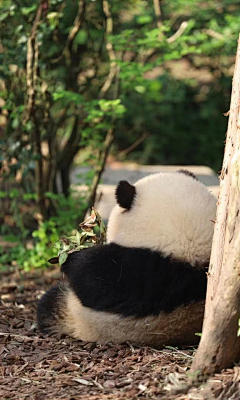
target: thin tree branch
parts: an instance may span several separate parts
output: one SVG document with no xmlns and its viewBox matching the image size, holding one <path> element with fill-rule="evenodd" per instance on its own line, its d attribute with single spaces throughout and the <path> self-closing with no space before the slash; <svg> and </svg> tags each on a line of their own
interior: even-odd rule
<svg viewBox="0 0 240 400">
<path fill-rule="evenodd" d="M 97 170 L 93 179 L 91 190 L 90 192 L 88 206 L 85 212 L 93 206 L 95 202 L 97 189 L 98 186 L 103 172 L 105 167 L 107 157 L 109 153 L 112 144 L 114 140 L 115 124 L 115 117 L 113 117 L 112 120 L 112 124 L 111 128 L 108 129 L 103 146 L 102 150 L 100 154 L 99 166 Z M 117 68 L 116 74 L 116 78 L 114 92 L 113 100 L 117 98 L 118 97 L 119 87 L 119 68 Z"/>
<path fill-rule="evenodd" d="M 161 11 L 160 0 L 153 0 L 154 10 L 157 21 L 157 25 L 158 29 L 161 29 L 162 25 L 162 15 Z"/>
<path fill-rule="evenodd" d="M 187 21 L 183 21 L 178 29 L 171 37 L 167 38 L 167 42 L 170 44 L 177 40 L 184 32 L 186 29 L 188 25 L 188 22 Z"/>
<path fill-rule="evenodd" d="M 33 24 L 31 33 L 28 39 L 27 46 L 27 55 L 26 74 L 27 94 L 26 117 L 26 122 L 30 118 L 33 112 L 35 96 L 36 84 L 37 76 L 38 54 L 38 42 L 36 37 L 37 35 L 37 29 L 41 18 L 42 12 L 42 0 L 40 4 L 39 4 Z"/>
<path fill-rule="evenodd" d="M 82 25 L 84 14 L 85 14 L 86 2 L 85 0 L 79 0 L 79 4 L 78 11 L 76 16 L 72 27 L 67 38 L 67 39 L 64 50 L 63 51 L 63 55 L 67 58 L 65 59 L 70 60 L 70 52 L 69 50 L 71 45 L 73 41 L 80 29 Z"/>
<path fill-rule="evenodd" d="M 224 40 L 224 35 L 211 29 L 204 29 L 203 32 L 212 37 L 219 40 Z"/>
<path fill-rule="evenodd" d="M 105 34 L 106 38 L 106 47 L 108 54 L 110 62 L 110 66 L 109 73 L 99 93 L 99 97 L 102 98 L 109 89 L 111 86 L 116 74 L 116 70 L 117 66 L 116 62 L 117 58 L 112 44 L 109 40 L 108 37 L 112 34 L 113 30 L 113 21 L 109 4 L 107 0 L 103 0 L 102 4 L 103 6 L 103 10 L 106 20 L 106 30 Z"/>
<path fill-rule="evenodd" d="M 161 30 L 162 26 L 162 17 L 161 4 L 160 6 L 161 0 L 153 0 L 154 10 L 157 22 L 157 26 L 159 30 L 158 40 L 161 41 L 165 38 L 164 34 Z M 169 44 L 170 44 L 177 40 L 184 32 L 188 25 L 188 21 L 183 21 L 177 31 L 170 37 L 165 39 Z M 149 49 L 142 53 L 141 59 L 144 64 L 156 53 L 156 49 Z"/>
<path fill-rule="evenodd" d="M 126 149 L 121 151 L 119 155 L 121 156 L 126 155 L 130 153 L 132 151 L 148 137 L 149 137 L 149 133 L 146 133 L 146 132 L 131 145 Z"/>
<path fill-rule="evenodd" d="M 109 73 L 99 93 L 99 97 L 103 97 L 108 90 L 111 86 L 115 77 L 115 84 L 113 94 L 113 100 L 117 99 L 119 90 L 119 75 L 120 69 L 117 65 L 116 61 L 117 57 L 113 45 L 109 40 L 109 36 L 113 31 L 113 20 L 108 0 L 103 0 L 102 4 L 104 13 L 106 18 L 106 29 L 105 33 L 106 39 L 106 47 L 108 54 L 110 62 L 110 68 Z M 99 166 L 95 173 L 93 180 L 91 189 L 89 197 L 88 207 L 87 209 L 91 208 L 95 202 L 97 189 L 100 179 L 105 167 L 107 157 L 114 139 L 115 122 L 115 118 L 113 115 L 112 122 L 112 126 L 108 129 L 100 156 L 99 162 Z"/>
<path fill-rule="evenodd" d="M 89 197 L 89 200 L 88 209 L 91 209 L 92 206 L 94 206 L 96 196 L 97 188 L 99 184 L 101 177 L 102 174 L 104 170 L 107 157 L 112 144 L 114 139 L 114 127 L 112 127 L 108 129 L 107 133 L 101 153 L 99 163 L 100 161 L 100 165 L 99 167 L 96 171 L 93 180 L 91 190 Z"/>
<path fill-rule="evenodd" d="M 71 160 L 79 149 L 78 145 L 81 139 L 81 135 L 78 128 L 79 122 L 79 118 L 76 114 L 75 117 L 70 137 L 64 147 L 64 149 L 62 152 L 61 158 L 58 163 L 64 165 L 64 164 L 68 164 L 70 160 Z"/>
<path fill-rule="evenodd" d="M 26 113 L 25 122 L 31 118 L 34 122 L 34 142 L 35 152 L 38 157 L 36 164 L 36 184 L 37 202 L 39 207 L 40 215 L 39 221 L 46 218 L 46 211 L 44 195 L 43 165 L 43 161 L 41 143 L 41 134 L 35 112 L 35 101 L 37 80 L 38 62 L 39 50 L 38 46 L 37 31 L 43 12 L 46 8 L 46 0 L 41 0 L 40 4 L 39 4 L 28 41 L 27 46 L 27 57 L 26 74 L 27 92 L 27 96 Z"/>
<path fill-rule="evenodd" d="M 79 0 L 79 4 L 77 13 L 72 27 L 68 35 L 62 54 L 57 58 L 52 61 L 52 63 L 56 63 L 60 61 L 64 56 L 66 59 L 67 64 L 70 64 L 71 57 L 70 54 L 70 48 L 72 44 L 74 39 L 79 31 L 82 25 L 84 18 L 86 6 L 86 0 Z"/>
</svg>

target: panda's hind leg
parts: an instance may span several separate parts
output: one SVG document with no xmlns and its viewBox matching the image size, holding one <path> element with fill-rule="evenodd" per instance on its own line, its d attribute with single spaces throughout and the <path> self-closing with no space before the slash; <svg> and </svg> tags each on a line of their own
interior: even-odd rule
<svg viewBox="0 0 240 400">
<path fill-rule="evenodd" d="M 38 327 L 41 333 L 59 336 L 63 334 L 66 335 L 71 336 L 78 340 L 91 341 L 98 341 L 99 334 L 98 331 L 98 326 L 95 326 L 96 318 L 91 321 L 89 314 L 91 315 L 91 310 L 83 306 L 68 284 L 59 283 L 59 284 L 53 287 L 43 295 L 39 302 L 38 306 L 37 315 Z"/>
<path fill-rule="evenodd" d="M 65 308 L 66 300 L 68 289 L 66 285 L 60 283 L 50 289 L 43 295 L 38 304 L 37 315 L 37 319 L 38 327 L 42 333 L 47 334 L 59 334 L 66 333 L 63 330 L 63 326 L 62 322 L 63 316 L 63 311 Z"/>
</svg>

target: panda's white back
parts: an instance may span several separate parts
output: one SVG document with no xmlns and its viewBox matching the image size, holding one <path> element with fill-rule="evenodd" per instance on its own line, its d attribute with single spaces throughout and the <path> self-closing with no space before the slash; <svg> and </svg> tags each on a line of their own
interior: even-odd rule
<svg viewBox="0 0 240 400">
<path fill-rule="evenodd" d="M 165 255 L 170 255 L 174 258 L 186 261 L 193 265 L 199 264 L 203 264 L 209 261 L 213 233 L 217 199 L 208 190 L 202 183 L 192 177 L 181 173 L 178 172 L 174 173 L 161 173 L 148 176 L 140 180 L 134 185 L 136 189 L 136 193 L 133 204 L 130 210 L 126 211 L 117 204 L 110 215 L 107 236 L 107 240 L 126 247 L 142 247 L 161 252 Z"/>
</svg>

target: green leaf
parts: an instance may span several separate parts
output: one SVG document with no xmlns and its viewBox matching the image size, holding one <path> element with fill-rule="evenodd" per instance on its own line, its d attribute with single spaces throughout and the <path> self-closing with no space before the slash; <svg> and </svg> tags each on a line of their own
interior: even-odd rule
<svg viewBox="0 0 240 400">
<path fill-rule="evenodd" d="M 68 102 L 71 101 L 75 102 L 76 104 L 78 103 L 82 103 L 83 101 L 83 97 L 79 93 L 71 92 L 73 91 L 60 90 L 62 91 L 57 91 L 52 93 L 53 99 L 56 101 L 60 99 L 62 99 L 68 101 Z"/>
<path fill-rule="evenodd" d="M 23 195 L 23 200 L 36 200 L 37 198 L 37 194 L 35 193 L 26 193 L 24 194 Z"/>
<path fill-rule="evenodd" d="M 7 12 L 3 12 L 5 13 L 1 13 L 0 16 L 0 22 L 4 21 L 9 15 L 9 13 Z"/>
<path fill-rule="evenodd" d="M 156 92 L 160 91 L 162 87 L 162 83 L 158 80 L 154 80 L 150 83 L 149 88 L 150 90 Z"/>
<path fill-rule="evenodd" d="M 138 19 L 136 19 L 138 24 L 147 24 L 151 22 L 152 22 L 152 16 L 150 15 L 141 15 L 136 18 Z"/>
<path fill-rule="evenodd" d="M 15 188 L 11 189 L 9 194 L 10 196 L 10 198 L 15 198 L 19 196 L 20 194 L 19 190 Z"/>
<path fill-rule="evenodd" d="M 21 11 L 23 15 L 28 15 L 36 10 L 37 6 L 37 4 L 33 4 L 32 6 L 28 7 L 23 7 L 22 6 Z"/>
<path fill-rule="evenodd" d="M 28 39 L 26 35 L 21 35 L 18 40 L 17 43 L 20 44 L 25 44 L 26 43 Z"/>
<path fill-rule="evenodd" d="M 1 191 L 0 192 L 0 198 L 6 198 L 7 196 L 7 192 Z"/>
<path fill-rule="evenodd" d="M 141 93 L 139 94 L 144 94 L 146 90 L 146 87 L 142 86 L 135 86 L 135 88 L 134 88 L 136 92 Z"/>
<path fill-rule="evenodd" d="M 60 252 L 59 259 L 59 263 L 61 267 L 66 261 L 68 257 L 68 253 L 66 252 L 62 252 L 61 254 Z"/>
<path fill-rule="evenodd" d="M 76 244 L 79 245 L 81 244 L 81 236 L 78 230 L 76 230 Z"/>
<path fill-rule="evenodd" d="M 19 127 L 19 118 L 17 117 L 15 117 L 12 122 L 12 128 L 15 129 Z"/>
<path fill-rule="evenodd" d="M 80 44 L 84 44 L 87 43 L 88 35 L 86 30 L 82 29 L 81 29 L 76 36 L 74 40 L 74 43 Z"/>
</svg>

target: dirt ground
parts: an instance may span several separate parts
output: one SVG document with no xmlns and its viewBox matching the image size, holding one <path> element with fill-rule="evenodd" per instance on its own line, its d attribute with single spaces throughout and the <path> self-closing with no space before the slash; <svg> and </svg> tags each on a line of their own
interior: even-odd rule
<svg viewBox="0 0 240 400">
<path fill-rule="evenodd" d="M 147 347 L 136 347 L 128 343 L 119 345 L 108 344 L 103 346 L 74 340 L 66 337 L 60 339 L 44 337 L 38 332 L 36 324 L 36 309 L 37 301 L 46 289 L 59 278 L 58 270 L 51 268 L 45 271 L 37 271 L 29 273 L 17 272 L 5 272 L 1 274 L 0 289 L 1 296 L 0 311 L 0 399 L 31 399 L 35 400 L 50 399 L 66 399 L 113 400 L 122 399 L 126 400 L 145 399 L 209 400 L 214 399 L 223 400 L 232 399 L 240 399 L 240 367 L 236 366 L 213 377 L 206 383 L 197 388 L 189 388 L 186 384 L 188 376 L 188 371 L 192 361 L 194 349 L 179 349 L 167 348 L 160 351 Z"/>
</svg>

